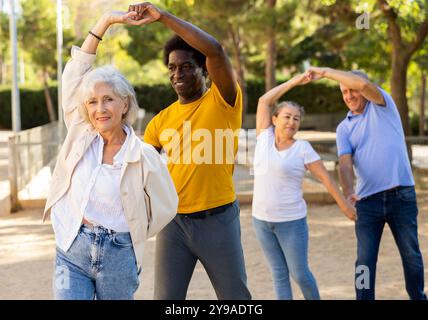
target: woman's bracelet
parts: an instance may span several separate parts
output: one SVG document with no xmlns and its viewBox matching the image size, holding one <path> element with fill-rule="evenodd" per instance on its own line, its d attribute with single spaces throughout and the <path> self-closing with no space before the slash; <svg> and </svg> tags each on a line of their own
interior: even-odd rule
<svg viewBox="0 0 428 320">
<path fill-rule="evenodd" d="M 92 32 L 93 31 L 89 31 L 89 35 L 90 34 L 94 37 L 100 41 L 104 40 L 103 39 L 97 35 Z"/>
</svg>

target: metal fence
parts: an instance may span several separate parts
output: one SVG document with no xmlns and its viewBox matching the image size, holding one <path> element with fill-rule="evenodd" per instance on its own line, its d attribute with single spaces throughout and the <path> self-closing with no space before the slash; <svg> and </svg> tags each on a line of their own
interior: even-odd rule
<svg viewBox="0 0 428 320">
<path fill-rule="evenodd" d="M 60 128 L 57 121 L 48 124 L 19 132 L 9 138 L 9 175 L 11 198 L 11 204 L 12 212 L 19 210 L 21 208 L 18 196 L 18 192 L 24 188 L 37 174 L 40 170 L 46 166 L 53 166 L 61 144 L 65 135 L 65 127 Z"/>
<path fill-rule="evenodd" d="M 53 168 L 58 152 L 66 133 L 65 125 L 59 128 L 58 122 L 53 122 L 48 124 L 27 130 L 22 131 L 14 135 L 9 138 L 9 175 L 12 211 L 17 211 L 20 207 L 18 192 L 24 188 L 38 173 L 42 169 L 47 166 Z M 428 137 L 407 137 L 407 142 L 412 146 L 413 154 L 413 166 L 416 183 L 418 187 L 428 189 Z M 255 130 L 248 130 L 242 129 L 239 136 L 238 163 L 251 167 L 254 155 L 254 151 L 256 139 L 255 134 Z M 311 139 L 310 141 L 315 150 L 319 153 L 322 159 L 333 164 L 333 171 L 335 176 L 337 176 L 337 165 L 338 161 L 336 151 L 336 143 L 334 139 Z"/>
<path fill-rule="evenodd" d="M 66 135 L 66 129 L 65 125 L 59 126 L 59 122 L 55 121 L 45 125 L 22 131 L 14 135 L 9 138 L 9 178 L 10 186 L 11 208 L 12 212 L 18 211 L 21 208 L 19 196 L 19 191 L 23 190 L 42 169 L 47 166 L 51 167 L 52 172 L 58 152 Z M 137 120 L 134 126 L 136 133 L 141 135 L 145 125 L 145 109 L 140 109 L 137 116 Z"/>
<path fill-rule="evenodd" d="M 406 141 L 412 153 L 412 167 L 414 175 L 416 187 L 421 189 L 428 190 L 428 136 L 406 136 Z M 324 162 L 327 168 L 334 177 L 338 180 L 338 162 L 336 142 L 334 138 L 329 139 L 315 137 L 308 140 Z M 239 136 L 238 159 L 237 164 L 241 164 L 250 168 L 251 171 L 254 156 L 254 152 L 256 141 L 255 129 L 242 129 Z M 312 177 L 308 173 L 308 177 Z"/>
<path fill-rule="evenodd" d="M 424 190 L 428 190 L 428 136 L 407 136 L 406 140 L 409 150 L 411 150 L 412 168 L 416 187 Z M 322 141 L 310 141 L 315 150 L 320 154 L 321 158 L 325 161 L 334 161 L 335 165 L 334 174 L 337 179 L 338 175 L 338 162 L 336 142 L 333 140 L 324 140 Z"/>
<path fill-rule="evenodd" d="M 416 187 L 420 189 L 428 190 L 428 136 L 412 136 L 406 138 L 407 143 L 412 146 L 412 165 Z"/>
<path fill-rule="evenodd" d="M 238 155 L 236 161 L 237 164 L 239 164 L 250 167 L 252 166 L 254 158 L 254 154 L 256 142 L 256 129 L 241 129 L 239 134 L 238 151 Z M 335 139 L 324 139 L 318 138 L 316 139 L 308 139 L 315 150 L 320 156 L 323 161 L 332 161 L 337 162 L 337 152 L 336 143 Z"/>
</svg>

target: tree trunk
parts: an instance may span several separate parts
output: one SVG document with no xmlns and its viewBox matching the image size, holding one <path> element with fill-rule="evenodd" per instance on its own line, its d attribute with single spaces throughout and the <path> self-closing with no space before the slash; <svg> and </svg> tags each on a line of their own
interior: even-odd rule
<svg viewBox="0 0 428 320">
<path fill-rule="evenodd" d="M 236 31 L 230 23 L 228 28 L 230 36 L 233 42 L 234 53 L 233 55 L 236 67 L 236 71 L 239 85 L 240 85 L 242 92 L 243 105 L 242 112 L 242 123 L 244 123 L 248 107 L 248 101 L 247 88 L 245 78 L 245 62 L 244 57 L 242 51 L 242 41 L 239 33 L 239 29 Z"/>
<path fill-rule="evenodd" d="M 3 59 L 4 58 L 0 57 L 0 84 L 3 84 L 4 79 L 5 75 L 3 75 L 3 69 L 4 71 L 3 65 L 4 61 L 3 63 Z"/>
<path fill-rule="evenodd" d="M 419 120 L 419 134 L 420 136 L 424 136 L 425 130 L 425 106 L 426 88 L 427 74 L 423 71 L 421 71 L 421 94 L 420 99 Z"/>
<path fill-rule="evenodd" d="M 407 98 L 406 94 L 407 86 L 407 71 L 409 59 L 396 52 L 392 52 L 392 67 L 391 90 L 391 94 L 393 99 L 396 104 L 399 111 L 404 132 L 405 136 L 411 135 L 410 125 L 409 118 L 409 111 Z M 407 142 L 406 144 L 410 163 L 412 163 L 412 151 L 411 144 Z"/>
<path fill-rule="evenodd" d="M 52 99 L 49 91 L 48 82 L 48 74 L 46 70 L 44 70 L 42 71 L 43 81 L 44 93 L 46 104 L 47 109 L 49 117 L 50 122 L 56 121 L 57 120 L 56 113 L 54 109 Z"/>
<path fill-rule="evenodd" d="M 276 65 L 276 50 L 275 31 L 273 30 L 269 30 L 269 39 L 267 45 L 267 52 L 265 68 L 265 90 L 267 91 L 275 87 L 276 85 L 276 79 L 275 75 Z"/>
<path fill-rule="evenodd" d="M 276 67 L 276 61 L 277 55 L 276 42 L 275 21 L 272 21 L 272 26 L 267 29 L 267 35 L 268 37 L 266 50 L 265 77 L 265 90 L 267 91 L 271 89 L 276 86 L 276 79 L 275 75 Z M 276 0 L 266 0 L 266 4 L 271 11 L 275 10 Z"/>
<path fill-rule="evenodd" d="M 408 104 L 406 95 L 407 83 L 407 71 L 409 60 L 398 53 L 392 53 L 392 76 L 390 86 L 391 84 L 391 93 L 392 97 L 396 104 L 399 111 L 404 131 L 406 136 L 411 134 L 410 129 Z"/>
<path fill-rule="evenodd" d="M 406 136 L 410 134 L 410 127 L 408 111 L 408 104 L 406 95 L 407 75 L 407 70 L 409 62 L 413 54 L 422 46 L 425 39 L 428 34 L 428 15 L 417 30 L 413 41 L 408 43 L 403 40 L 401 28 L 398 22 L 398 15 L 386 0 L 377 0 L 381 10 L 387 19 L 388 23 L 388 34 L 389 38 L 392 43 L 392 49 L 391 60 L 392 68 L 391 91 L 392 96 L 399 110 L 403 126 L 404 132 Z M 410 163 L 412 159 L 412 154 L 410 144 L 407 142 L 407 148 L 409 152 Z"/>
<path fill-rule="evenodd" d="M 1 84 L 6 84 L 7 80 L 7 66 L 4 60 L 3 60 L 1 72 L 2 74 L 2 79 Z"/>
<path fill-rule="evenodd" d="M 244 123 L 248 107 L 248 102 L 247 87 L 245 79 L 245 70 L 243 64 L 243 56 L 241 53 L 237 54 L 235 58 L 237 66 L 237 73 L 238 81 L 242 91 L 243 108 L 242 109 L 242 122 Z"/>
</svg>

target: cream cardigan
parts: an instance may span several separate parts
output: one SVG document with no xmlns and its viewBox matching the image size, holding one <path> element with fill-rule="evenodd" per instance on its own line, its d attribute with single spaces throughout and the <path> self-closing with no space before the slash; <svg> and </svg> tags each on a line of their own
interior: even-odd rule
<svg viewBox="0 0 428 320">
<path fill-rule="evenodd" d="M 130 139 L 125 151 L 124 160 L 120 178 L 120 187 L 121 199 L 128 224 L 138 265 L 141 266 L 144 249 L 144 243 L 146 239 L 153 236 L 158 232 L 175 217 L 178 203 L 178 197 L 172 180 L 170 176 L 166 165 L 162 160 L 158 152 L 152 146 L 141 141 L 130 127 Z M 64 118 L 68 131 L 63 145 L 60 150 L 52 178 L 43 217 L 44 222 L 51 208 L 67 191 L 75 168 L 97 134 L 94 128 L 79 115 L 75 95 L 82 80 L 86 73 L 91 70 L 95 56 L 81 51 L 79 47 L 73 46 L 72 51 L 72 58 L 66 65 L 63 75 L 63 104 Z M 79 211 L 71 219 L 70 228 L 79 227 L 83 217 Z"/>
</svg>

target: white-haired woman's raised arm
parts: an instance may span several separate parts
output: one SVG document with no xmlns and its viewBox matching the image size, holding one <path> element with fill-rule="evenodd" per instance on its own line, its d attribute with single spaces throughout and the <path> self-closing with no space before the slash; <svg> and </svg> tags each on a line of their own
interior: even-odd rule
<svg viewBox="0 0 428 320">
<path fill-rule="evenodd" d="M 64 115 L 64 119 L 67 129 L 74 122 L 84 120 L 79 116 L 78 107 L 80 103 L 78 93 L 78 88 L 85 74 L 91 70 L 95 59 L 98 46 L 102 40 L 102 38 L 107 30 L 111 25 L 116 23 L 129 24 L 134 24 L 135 20 L 136 12 L 125 12 L 113 11 L 103 15 L 89 32 L 80 49 L 78 46 L 73 46 L 71 52 L 71 58 L 66 65 L 62 77 L 62 104 Z"/>
<path fill-rule="evenodd" d="M 133 11 L 129 12 L 113 11 L 105 14 L 101 17 L 95 25 L 89 32 L 81 48 L 85 53 L 95 54 L 98 46 L 108 28 L 112 25 L 117 23 L 133 25 L 136 21 L 134 19 L 137 15 L 137 13 Z"/>
</svg>

